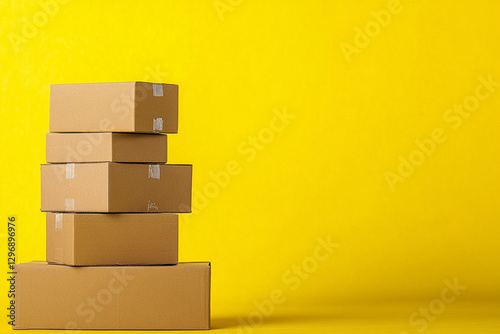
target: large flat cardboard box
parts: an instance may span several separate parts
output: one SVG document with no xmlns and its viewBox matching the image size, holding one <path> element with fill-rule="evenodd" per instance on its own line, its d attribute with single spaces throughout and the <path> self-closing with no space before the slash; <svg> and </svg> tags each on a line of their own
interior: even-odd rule
<svg viewBox="0 0 500 334">
<path fill-rule="evenodd" d="M 41 210 L 55 212 L 136 212 L 140 213 L 149 212 L 183 213 L 191 211 L 192 165 L 155 164 L 111 163 L 70 163 L 68 164 L 59 164 L 41 165 Z"/>
<path fill-rule="evenodd" d="M 74 267 L 59 265 L 52 265 L 42 262 L 31 262 L 15 265 L 15 318 L 14 329 L 84 329 L 105 330 L 112 329 L 121 330 L 210 329 L 210 263 L 184 263 L 168 266 L 116 266 Z"/>
<path fill-rule="evenodd" d="M 124 214 L 62 213 L 46 213 L 46 262 L 76 266 L 117 265 L 154 265 L 177 264 L 178 260 L 178 215 L 166 213 Z"/>
<path fill-rule="evenodd" d="M 58 84 L 50 87 L 50 119 L 49 128 L 50 132 L 154 132 L 177 133 L 178 127 L 178 85 L 142 82 L 123 82 L 115 83 Z"/>
<path fill-rule="evenodd" d="M 167 163 L 167 136 L 158 134 L 104 133 L 46 133 L 46 162 L 51 163 L 82 162 L 122 162 L 131 163 L 138 162 Z"/>
</svg>

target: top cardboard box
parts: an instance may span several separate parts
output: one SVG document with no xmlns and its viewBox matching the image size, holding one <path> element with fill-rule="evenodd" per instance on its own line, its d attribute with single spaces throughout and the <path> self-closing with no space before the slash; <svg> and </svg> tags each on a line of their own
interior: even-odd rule
<svg viewBox="0 0 500 334">
<path fill-rule="evenodd" d="M 125 82 L 118 83 L 61 84 L 51 85 L 50 96 L 50 117 L 49 132 L 128 132 L 151 133 L 178 133 L 178 86 L 171 84 L 161 84 L 142 82 Z"/>
</svg>

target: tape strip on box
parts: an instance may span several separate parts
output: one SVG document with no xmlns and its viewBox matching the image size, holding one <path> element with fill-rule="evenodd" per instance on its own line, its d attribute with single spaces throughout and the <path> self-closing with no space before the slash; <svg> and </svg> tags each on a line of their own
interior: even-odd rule
<svg viewBox="0 0 500 334">
<path fill-rule="evenodd" d="M 68 211 L 74 211 L 74 199 L 72 198 L 70 199 L 65 199 L 65 210 Z"/>
<path fill-rule="evenodd" d="M 163 118 L 156 118 L 154 119 L 153 120 L 153 131 L 156 131 L 161 132 L 163 129 Z"/>
<path fill-rule="evenodd" d="M 74 172 L 75 164 L 73 163 L 69 163 L 67 164 L 66 165 L 66 179 L 74 179 Z"/>
<path fill-rule="evenodd" d="M 63 227 L 63 215 L 60 213 L 56 213 L 55 218 L 55 230 L 58 231 L 62 231 Z"/>
<path fill-rule="evenodd" d="M 158 97 L 162 97 L 163 95 L 163 85 L 161 84 L 153 84 L 153 96 Z"/>
<path fill-rule="evenodd" d="M 159 164 L 155 164 L 153 165 L 149 165 L 149 167 L 148 178 L 159 179 L 160 179 L 160 168 Z"/>
</svg>

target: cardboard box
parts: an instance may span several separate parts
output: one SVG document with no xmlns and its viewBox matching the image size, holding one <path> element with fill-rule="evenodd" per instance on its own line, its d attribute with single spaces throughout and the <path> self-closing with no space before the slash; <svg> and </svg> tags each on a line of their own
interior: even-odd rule
<svg viewBox="0 0 500 334">
<path fill-rule="evenodd" d="M 137 329 L 147 330 L 184 329 L 210 329 L 210 263 L 184 263 L 168 266 L 118 266 L 72 267 L 60 265 L 50 265 L 43 262 L 31 262 L 15 266 L 15 318 L 14 329 L 114 329 L 118 330 Z"/>
<path fill-rule="evenodd" d="M 41 211 L 64 212 L 169 212 L 174 213 L 191 212 L 192 165 L 111 163 L 72 163 L 68 164 L 59 164 L 41 165 Z"/>
<path fill-rule="evenodd" d="M 159 84 L 143 82 L 124 82 L 120 83 L 100 83 L 51 85 L 50 94 L 50 119 L 49 128 L 50 132 L 154 132 L 177 133 L 178 127 L 178 86 L 170 84 Z"/>
<path fill-rule="evenodd" d="M 155 265 L 176 264 L 178 260 L 178 215 L 165 213 L 125 214 L 102 214 L 88 213 L 84 214 L 64 213 L 46 213 L 46 262 L 76 266 L 115 265 Z"/>
<path fill-rule="evenodd" d="M 158 134 L 99 133 L 46 133 L 46 159 L 48 163 L 83 162 L 146 162 L 167 163 L 167 136 Z"/>
</svg>

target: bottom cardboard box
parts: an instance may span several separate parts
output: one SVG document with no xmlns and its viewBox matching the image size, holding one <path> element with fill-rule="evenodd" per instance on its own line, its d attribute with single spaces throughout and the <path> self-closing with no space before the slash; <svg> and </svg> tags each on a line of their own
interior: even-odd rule
<svg viewBox="0 0 500 334">
<path fill-rule="evenodd" d="M 43 262 L 30 262 L 15 266 L 15 312 L 14 329 L 64 329 L 68 330 L 85 329 L 159 330 L 168 329 L 210 329 L 210 262 L 180 263 L 176 265 L 148 266 L 116 266 L 74 267 L 50 264 Z"/>
</svg>

